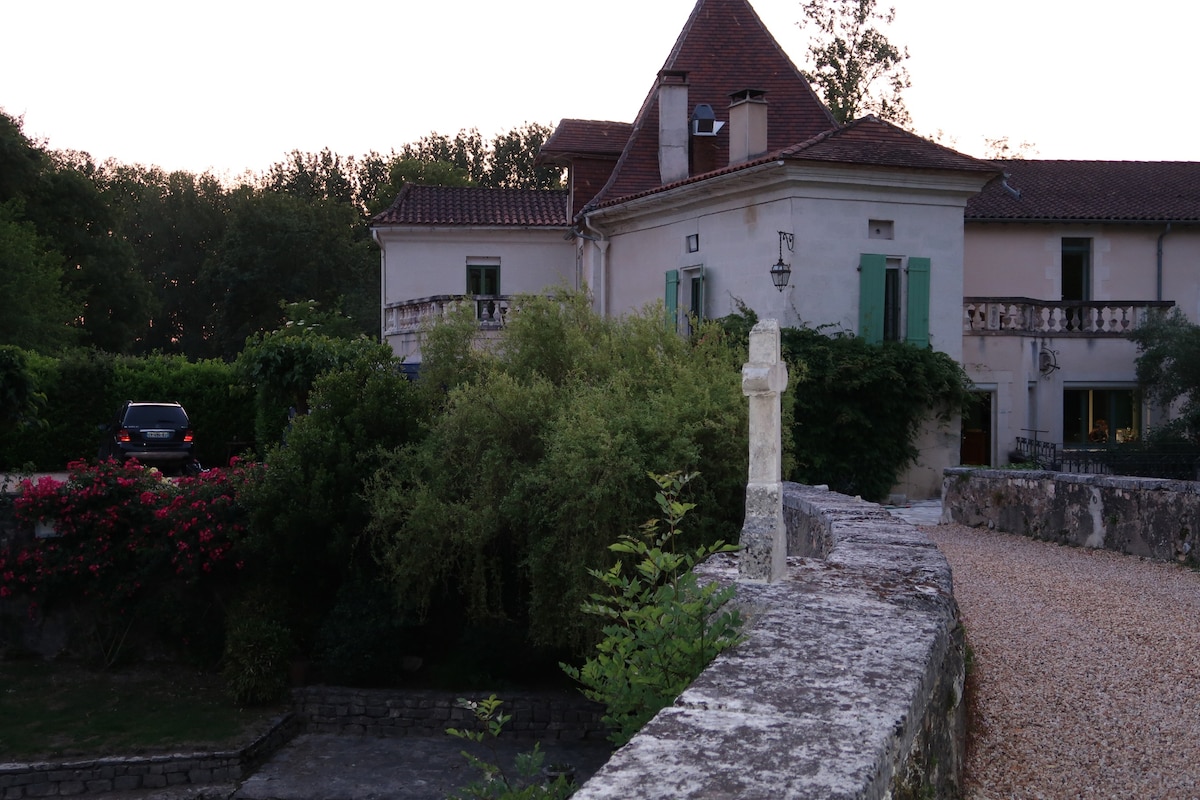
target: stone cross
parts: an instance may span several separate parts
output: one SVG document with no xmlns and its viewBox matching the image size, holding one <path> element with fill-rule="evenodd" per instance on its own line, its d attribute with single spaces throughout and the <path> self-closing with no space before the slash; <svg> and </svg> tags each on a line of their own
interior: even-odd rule
<svg viewBox="0 0 1200 800">
<path fill-rule="evenodd" d="M 758 322 L 750 332 L 749 359 L 742 369 L 742 391 L 749 399 L 749 461 L 745 521 L 740 535 L 739 576 L 741 580 L 767 582 L 779 580 L 786 574 L 786 531 L 784 526 L 782 501 L 781 394 L 787 387 L 788 375 L 781 351 L 780 327 L 777 320 L 769 319 Z"/>
</svg>

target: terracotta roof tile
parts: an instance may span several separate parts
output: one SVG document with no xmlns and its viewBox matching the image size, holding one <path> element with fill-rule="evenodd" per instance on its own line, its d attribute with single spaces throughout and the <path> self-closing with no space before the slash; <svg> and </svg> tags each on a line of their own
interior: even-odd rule
<svg viewBox="0 0 1200 800">
<path fill-rule="evenodd" d="M 371 220 L 372 226 L 404 225 L 562 227 L 569 226 L 567 190 L 495 189 L 491 188 L 426 186 L 406 183 L 392 205 Z"/>
<path fill-rule="evenodd" d="M 632 123 L 571 119 L 562 119 L 552 134 L 541 146 L 538 157 L 539 161 L 565 156 L 576 155 L 609 156 L 618 157 L 623 151 L 633 128 Z"/>
<path fill-rule="evenodd" d="M 946 170 L 985 173 L 998 173 L 999 169 L 994 162 L 973 158 L 923 138 L 872 116 L 868 116 L 835 130 L 823 132 L 804 142 L 772 152 L 747 162 L 696 176 L 667 185 L 656 187 L 596 204 L 601 207 L 610 207 L 626 201 L 715 177 L 775 162 L 791 161 L 795 162 L 812 161 L 838 163 L 850 165 L 895 167 L 905 169 Z"/>
<path fill-rule="evenodd" d="M 835 162 L 860 165 L 900 167 L 910 169 L 932 169 L 977 172 L 997 172 L 996 166 L 991 162 L 974 158 L 933 142 L 873 116 L 867 116 L 848 124 L 841 129 L 821 134 L 806 142 L 784 149 L 776 157 L 799 160 Z"/>
<path fill-rule="evenodd" d="M 831 115 L 746 0 L 699 0 L 662 69 L 687 72 L 689 109 L 704 102 L 712 107 L 718 121 L 727 122 L 731 93 L 746 89 L 764 90 L 768 108 L 768 149 L 779 149 L 837 126 Z M 637 116 L 629 141 L 609 183 L 597 198 L 597 203 L 642 192 L 661 185 L 658 163 L 658 110 L 656 81 Z M 727 136 L 717 137 L 716 164 L 728 163 Z"/>
<path fill-rule="evenodd" d="M 1169 221 L 1200 222 L 1200 162 L 1079 161 L 1061 160 L 1005 160 L 992 162 L 1007 175 L 1005 180 L 995 180 L 968 202 L 965 219 L 978 221 L 1061 220 L 1129 222 Z"/>
</svg>

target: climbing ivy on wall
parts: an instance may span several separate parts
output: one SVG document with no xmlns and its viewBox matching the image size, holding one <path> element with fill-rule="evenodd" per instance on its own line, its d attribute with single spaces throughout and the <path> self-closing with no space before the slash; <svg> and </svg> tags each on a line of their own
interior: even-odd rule
<svg viewBox="0 0 1200 800">
<path fill-rule="evenodd" d="M 790 374 L 792 458 L 784 470 L 789 480 L 812 484 L 827 484 L 833 490 L 871 500 L 883 500 L 905 470 L 919 455 L 916 444 L 925 421 L 936 418 L 947 423 L 970 403 L 972 384 L 960 365 L 944 353 L 899 342 L 870 343 L 850 333 L 808 328 L 783 328 L 781 339 Z M 757 320 L 752 310 L 744 307 L 722 322 L 733 336 L 745 335 Z"/>
</svg>

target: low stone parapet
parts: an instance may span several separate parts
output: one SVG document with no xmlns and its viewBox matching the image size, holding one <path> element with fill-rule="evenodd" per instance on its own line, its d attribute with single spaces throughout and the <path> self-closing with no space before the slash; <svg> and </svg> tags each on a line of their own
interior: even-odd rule
<svg viewBox="0 0 1200 800">
<path fill-rule="evenodd" d="M 944 471 L 943 512 L 948 520 L 972 527 L 986 527 L 1061 544 L 1106 549 L 1147 558 L 1200 565 L 1200 482 L 1040 471 L 951 468 Z"/>
<path fill-rule="evenodd" d="M 299 718 L 293 714 L 286 714 L 277 719 L 268 731 L 243 748 L 227 751 L 162 754 L 143 756 L 109 757 L 50 762 L 0 764 L 0 796 L 3 800 L 144 791 L 186 787 L 201 789 L 214 786 L 229 787 L 244 778 L 299 731 Z"/>
<path fill-rule="evenodd" d="M 460 706 L 457 699 L 477 700 L 486 698 L 491 692 L 463 692 L 359 689 L 324 686 L 310 686 L 293 690 L 293 706 L 309 733 L 398 737 L 441 737 L 449 727 L 472 729 L 474 722 L 472 712 Z M 576 691 L 550 692 L 505 692 L 496 693 L 503 702 L 502 712 L 512 718 L 504 727 L 505 737 L 544 741 L 605 740 L 606 732 L 602 719 L 603 706 L 589 701 Z"/>
<path fill-rule="evenodd" d="M 660 713 L 573 796 L 578 800 L 637 797 L 646 800 L 714 797 L 771 800 L 951 797 L 960 795 L 966 716 L 962 700 L 965 677 L 964 643 L 946 560 L 924 534 L 876 505 L 811 487 L 784 483 L 784 509 L 790 549 L 786 579 L 773 583 L 737 582 L 736 556 L 712 558 L 698 570 L 709 579 L 737 585 L 736 601 L 747 617 L 746 641 L 720 655 L 671 707 Z"/>
</svg>

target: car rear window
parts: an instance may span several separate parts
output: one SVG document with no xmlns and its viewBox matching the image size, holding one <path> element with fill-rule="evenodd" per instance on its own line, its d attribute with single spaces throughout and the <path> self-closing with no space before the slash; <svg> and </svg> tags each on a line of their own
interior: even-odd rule
<svg viewBox="0 0 1200 800">
<path fill-rule="evenodd" d="M 186 415 L 181 408 L 174 406 L 131 406 L 128 410 L 123 425 L 134 428 L 152 428 L 158 426 L 178 428 L 188 426 L 188 421 Z"/>
</svg>

